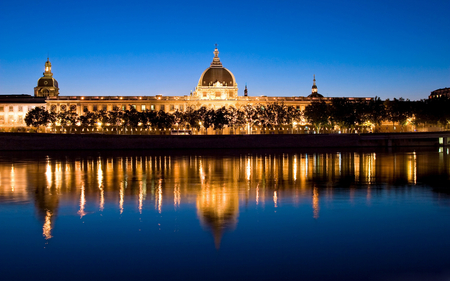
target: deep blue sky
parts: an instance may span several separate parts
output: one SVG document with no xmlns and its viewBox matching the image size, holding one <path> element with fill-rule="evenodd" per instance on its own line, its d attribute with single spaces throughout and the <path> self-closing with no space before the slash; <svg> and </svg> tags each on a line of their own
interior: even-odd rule
<svg viewBox="0 0 450 281">
<path fill-rule="evenodd" d="M 403 97 L 413 100 L 426 98 L 432 90 L 450 86 L 450 1 L 279 1 L 114 1 L 26 1 L 0 1 L 0 93 L 32 93 L 38 79 L 42 74 L 48 52 L 53 66 L 54 77 L 59 81 L 61 95 L 185 95 L 194 89 L 202 72 L 209 66 L 213 57 L 214 44 L 218 43 L 222 64 L 235 74 L 241 96 L 247 82 L 250 95 L 287 96 L 307 96 L 311 90 L 313 74 L 316 74 L 318 89 L 325 96 L 379 96 L 383 98 Z"/>
</svg>

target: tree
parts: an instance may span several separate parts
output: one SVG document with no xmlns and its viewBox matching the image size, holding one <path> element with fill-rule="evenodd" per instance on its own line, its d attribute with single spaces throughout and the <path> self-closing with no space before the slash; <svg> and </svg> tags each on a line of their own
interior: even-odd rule
<svg viewBox="0 0 450 281">
<path fill-rule="evenodd" d="M 55 119 L 55 115 L 49 112 L 43 107 L 36 107 L 27 112 L 27 113 L 24 119 L 24 120 L 27 125 L 28 126 L 32 126 L 37 128 L 40 126 L 46 126 L 54 122 L 56 118 Z"/>
<path fill-rule="evenodd" d="M 74 126 L 78 121 L 78 115 L 75 111 L 71 110 L 67 111 L 61 111 L 57 114 L 56 115 L 56 120 L 60 123 L 61 127 L 61 129 L 63 129 L 70 126 Z"/>
<path fill-rule="evenodd" d="M 325 127 L 325 126 L 329 125 L 329 106 L 323 101 L 313 101 L 312 103 L 305 108 L 304 115 L 307 120 L 316 128 L 317 132 L 320 132 L 321 128 Z"/>
<path fill-rule="evenodd" d="M 392 101 L 388 99 L 385 102 L 386 109 L 387 113 L 387 119 L 393 123 L 394 126 L 396 122 L 397 124 L 403 127 L 406 123 L 408 119 L 408 118 L 412 117 L 411 104 L 412 103 L 408 100 L 405 101 L 403 98 L 398 99 L 394 98 Z"/>
<path fill-rule="evenodd" d="M 224 107 L 222 107 L 218 109 L 214 111 L 213 110 L 214 114 L 211 114 L 212 123 L 213 123 L 215 131 L 216 130 L 222 130 L 224 127 L 225 126 L 229 124 L 229 114 L 228 110 Z"/>
</svg>

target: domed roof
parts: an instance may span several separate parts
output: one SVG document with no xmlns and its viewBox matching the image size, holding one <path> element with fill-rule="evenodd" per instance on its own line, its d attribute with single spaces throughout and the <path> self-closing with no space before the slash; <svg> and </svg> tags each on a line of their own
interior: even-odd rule
<svg viewBox="0 0 450 281">
<path fill-rule="evenodd" d="M 231 72 L 227 69 L 222 67 L 223 68 L 211 68 L 211 67 L 206 70 L 205 71 L 202 75 L 199 82 L 203 86 L 211 86 L 215 84 L 216 82 L 220 82 L 224 86 L 234 86 L 234 78 Z"/>
<path fill-rule="evenodd" d="M 44 77 L 46 76 L 39 78 L 38 81 L 37 86 L 40 87 L 54 87 L 58 88 L 58 84 L 57 80 L 52 77 Z"/>
<path fill-rule="evenodd" d="M 307 97 L 318 98 L 323 98 L 323 95 L 320 94 L 316 92 L 311 94 Z"/>
<path fill-rule="evenodd" d="M 224 68 L 218 56 L 219 52 L 217 47 L 214 52 L 214 57 L 210 67 L 205 70 L 202 74 L 199 81 L 199 86 L 211 86 L 219 82 L 224 86 L 233 87 L 236 85 L 234 76 L 228 69 Z"/>
</svg>

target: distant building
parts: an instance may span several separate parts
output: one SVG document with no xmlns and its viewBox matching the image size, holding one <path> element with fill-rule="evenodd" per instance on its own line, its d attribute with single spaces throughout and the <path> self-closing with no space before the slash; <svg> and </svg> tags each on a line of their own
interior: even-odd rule
<svg viewBox="0 0 450 281">
<path fill-rule="evenodd" d="M 438 98 L 443 96 L 450 97 L 450 88 L 442 88 L 431 92 L 430 97 L 429 95 L 430 100 L 432 98 Z"/>
</svg>

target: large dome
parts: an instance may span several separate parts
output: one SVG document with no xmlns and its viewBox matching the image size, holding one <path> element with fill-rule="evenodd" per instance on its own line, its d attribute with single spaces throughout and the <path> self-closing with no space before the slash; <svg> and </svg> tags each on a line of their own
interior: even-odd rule
<svg viewBox="0 0 450 281">
<path fill-rule="evenodd" d="M 235 82 L 235 80 L 233 74 L 227 69 L 222 67 L 220 68 L 214 68 L 210 67 L 204 71 L 198 83 L 202 86 L 211 86 L 215 84 L 216 82 L 220 82 L 224 86 L 234 86 Z"/>
<path fill-rule="evenodd" d="M 219 52 L 217 47 L 214 52 L 214 57 L 210 67 L 205 70 L 202 74 L 199 81 L 199 86 L 206 87 L 215 85 L 218 81 L 223 86 L 234 87 L 236 84 L 234 76 L 228 69 L 224 68 L 218 56 Z"/>
</svg>

